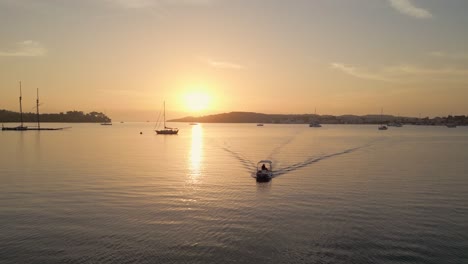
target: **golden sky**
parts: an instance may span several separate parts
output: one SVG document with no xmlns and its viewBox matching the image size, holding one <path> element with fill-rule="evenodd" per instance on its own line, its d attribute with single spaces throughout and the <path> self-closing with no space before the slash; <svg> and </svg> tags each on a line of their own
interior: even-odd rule
<svg viewBox="0 0 468 264">
<path fill-rule="evenodd" d="M 457 0 L 294 0 L 86 0 L 80 1 L 34 0 L 0 0 L 0 109 L 18 110 L 18 82 L 22 80 L 25 111 L 33 111 L 36 87 L 40 89 L 43 113 L 75 110 L 104 112 L 116 120 L 139 121 L 154 120 L 166 99 L 168 118 L 234 111 L 248 111 L 268 113 L 313 113 L 316 107 L 318 114 L 376 114 L 383 107 L 385 114 L 412 116 L 442 116 L 450 114 L 468 114 L 468 30 L 467 1 Z"/>
</svg>

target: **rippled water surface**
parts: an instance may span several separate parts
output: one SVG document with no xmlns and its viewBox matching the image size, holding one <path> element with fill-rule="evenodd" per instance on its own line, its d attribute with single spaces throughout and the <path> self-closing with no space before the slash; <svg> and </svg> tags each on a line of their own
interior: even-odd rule
<svg viewBox="0 0 468 264">
<path fill-rule="evenodd" d="M 375 126 L 339 125 L 325 125 L 321 128 L 310 128 L 306 125 L 268 125 L 259 128 L 253 124 L 178 124 L 181 133 L 176 136 L 155 135 L 150 123 L 118 123 L 111 126 L 78 124 L 65 131 L 0 131 L 0 263 L 362 263 L 468 263 L 468 127 L 457 128 L 408 126 L 381 131 Z M 257 161 L 270 158 L 274 163 L 275 177 L 270 183 L 257 183 L 251 176 Z"/>
</svg>

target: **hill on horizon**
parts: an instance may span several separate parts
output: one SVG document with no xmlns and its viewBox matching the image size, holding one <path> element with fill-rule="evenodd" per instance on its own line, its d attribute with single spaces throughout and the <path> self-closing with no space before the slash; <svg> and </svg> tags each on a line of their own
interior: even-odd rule
<svg viewBox="0 0 468 264">
<path fill-rule="evenodd" d="M 396 121 L 403 122 L 408 122 L 417 120 L 417 118 L 407 117 L 397 117 L 390 115 L 384 115 L 382 116 L 377 114 L 360 116 L 354 115 L 343 115 L 339 116 L 310 114 L 268 114 L 252 112 L 245 112 L 235 111 L 233 112 L 209 115 L 197 117 L 189 116 L 181 118 L 168 120 L 170 122 L 188 122 L 211 123 L 295 123 L 302 124 L 314 121 L 327 124 L 374 124 L 386 122 L 392 122 Z"/>
</svg>

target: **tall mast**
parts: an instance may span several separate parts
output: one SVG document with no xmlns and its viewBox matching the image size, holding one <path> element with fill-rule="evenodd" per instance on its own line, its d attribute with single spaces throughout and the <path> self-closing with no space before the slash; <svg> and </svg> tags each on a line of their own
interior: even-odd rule
<svg viewBox="0 0 468 264">
<path fill-rule="evenodd" d="M 165 100 L 164 103 L 164 105 L 163 109 L 164 107 L 164 112 L 163 116 L 164 120 L 164 128 L 166 128 L 165 121 Z"/>
<path fill-rule="evenodd" d="M 40 128 L 40 121 L 39 106 L 39 96 L 38 87 L 37 90 L 37 98 L 36 102 L 37 114 L 37 120 L 38 128 Z"/>
<path fill-rule="evenodd" d="M 383 106 L 381 109 L 381 116 L 380 119 L 382 125 L 383 123 Z"/>
<path fill-rule="evenodd" d="M 21 127 L 23 127 L 23 119 L 22 104 L 22 94 L 21 81 L 19 82 L 20 86 L 20 95 L 19 99 L 20 109 L 20 115 Z"/>
</svg>

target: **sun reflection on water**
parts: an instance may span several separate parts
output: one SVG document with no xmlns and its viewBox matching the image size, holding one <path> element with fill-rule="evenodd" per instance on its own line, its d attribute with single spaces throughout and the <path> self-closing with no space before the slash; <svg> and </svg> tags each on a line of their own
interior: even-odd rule
<svg viewBox="0 0 468 264">
<path fill-rule="evenodd" d="M 202 138 L 203 134 L 203 130 L 201 125 L 193 125 L 192 128 L 192 141 L 190 150 L 189 155 L 189 176 L 192 183 L 197 183 L 201 175 L 201 166 L 203 158 L 203 148 L 202 146 L 203 142 Z"/>
</svg>

